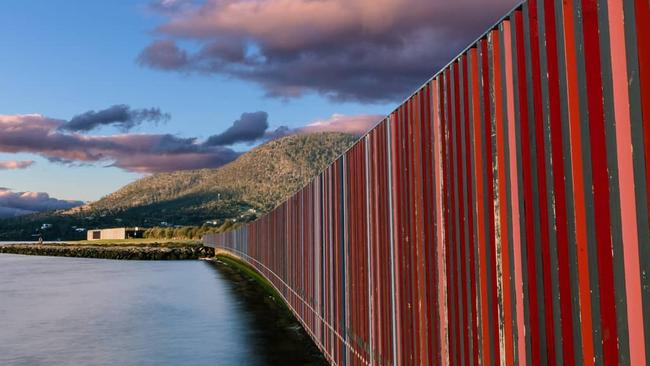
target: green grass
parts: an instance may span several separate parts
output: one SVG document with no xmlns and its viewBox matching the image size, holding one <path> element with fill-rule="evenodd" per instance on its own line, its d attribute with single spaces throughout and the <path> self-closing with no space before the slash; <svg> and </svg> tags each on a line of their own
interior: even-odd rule
<svg viewBox="0 0 650 366">
<path fill-rule="evenodd" d="M 283 329 L 292 329 L 299 326 L 301 335 L 299 339 L 310 343 L 313 350 L 309 352 L 322 358 L 323 356 L 321 352 L 311 338 L 305 328 L 299 321 L 281 295 L 275 288 L 270 281 L 265 278 L 257 269 L 237 256 L 224 251 L 217 251 L 216 258 L 220 264 L 229 267 L 226 273 L 235 273 L 240 274 L 236 278 L 246 277 L 253 281 L 246 281 L 236 280 L 241 287 L 248 288 L 250 290 L 244 290 L 247 295 L 243 296 L 258 296 L 266 294 L 263 299 L 264 303 L 264 307 L 262 311 L 267 314 L 264 321 L 270 321 L 274 322 L 276 327 Z M 251 286 L 255 287 L 260 286 L 258 291 L 250 291 Z M 317 362 L 314 364 L 327 364 L 323 357 L 321 362 Z M 286 335 L 295 334 L 293 331 Z M 313 364 L 310 362 L 304 365 Z"/>
<path fill-rule="evenodd" d="M 270 281 L 268 280 L 262 275 L 252 266 L 236 257 L 220 251 L 216 256 L 217 259 L 222 262 L 254 280 L 261 286 L 268 295 L 272 296 L 276 303 L 281 305 L 282 308 L 288 312 L 291 313 L 289 308 L 282 297 L 277 291 Z"/>
<path fill-rule="evenodd" d="M 202 246 L 201 241 L 197 240 L 187 240 L 165 239 L 108 239 L 104 240 L 96 240 L 66 241 L 64 245 L 77 246 L 114 246 L 159 247 L 173 247 L 196 246 Z"/>
</svg>

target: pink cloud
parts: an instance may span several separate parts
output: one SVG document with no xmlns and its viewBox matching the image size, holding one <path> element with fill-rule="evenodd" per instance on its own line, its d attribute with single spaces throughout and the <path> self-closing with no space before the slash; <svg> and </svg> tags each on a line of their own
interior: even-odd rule
<svg viewBox="0 0 650 366">
<path fill-rule="evenodd" d="M 210 0 L 203 7 L 193 12 L 187 12 L 178 17 L 173 17 L 158 29 L 163 33 L 184 37 L 206 38 L 219 37 L 226 35 L 253 38 L 270 47 L 287 50 L 297 50 L 320 43 L 328 43 L 331 39 L 358 33 L 381 36 L 395 29 L 436 19 L 440 20 L 443 14 L 449 14 L 451 9 L 459 7 L 444 1 L 418 0 L 332 0 L 323 1 L 299 0 L 226 1 Z M 464 1 L 464 6 L 471 5 L 472 1 Z"/>
<path fill-rule="evenodd" d="M 299 129 L 299 131 L 303 133 L 326 132 L 339 132 L 357 135 L 363 135 L 381 120 L 384 117 L 380 115 L 358 115 L 350 116 L 339 114 L 335 114 L 327 119 L 314 121 Z"/>
<path fill-rule="evenodd" d="M 9 161 L 0 161 L 0 170 L 10 170 L 25 169 L 35 163 L 33 160 L 19 161 L 11 160 L 7 160 Z"/>
<path fill-rule="evenodd" d="M 352 115 L 334 114 L 326 119 L 312 121 L 302 127 L 296 128 L 290 128 L 287 126 L 280 126 L 273 130 L 267 130 L 265 133 L 265 140 L 271 140 L 294 134 L 304 134 L 324 132 L 337 132 L 360 136 L 366 133 L 380 121 L 384 117 L 380 115 Z"/>
<path fill-rule="evenodd" d="M 517 0 L 493 0 L 488 3 L 480 0 L 264 0 L 207 0 L 201 5 L 163 12 L 169 19 L 155 30 L 162 37 L 143 50 L 139 58 L 140 64 L 163 70 L 222 74 L 256 82 L 272 96 L 293 97 L 309 92 L 316 92 L 330 98 L 371 102 L 400 100 L 410 93 L 507 11 L 516 4 Z M 179 42 L 191 41 L 201 48 L 195 52 L 182 49 Z"/>
<path fill-rule="evenodd" d="M 43 211 L 71 208 L 82 204 L 83 202 L 79 201 L 61 200 L 51 197 L 47 193 L 41 192 L 15 192 L 5 188 L 0 188 L 0 218 L 13 217 Z"/>
<path fill-rule="evenodd" d="M 167 134 L 124 134 L 100 136 L 61 132 L 59 128 L 66 121 L 50 118 L 36 114 L 29 115 L 0 115 L 0 152 L 15 153 L 25 152 L 38 154 L 54 162 L 70 163 L 75 162 L 89 163 L 102 162 L 131 171 L 152 173 L 197 168 L 217 167 L 235 159 L 239 154 L 231 149 L 221 146 L 206 146 L 197 142 L 195 138 L 182 138 Z"/>
<path fill-rule="evenodd" d="M 264 110 L 250 113 L 244 113 L 227 128 L 223 132 L 213 135 L 202 141 L 192 137 L 184 138 L 168 134 L 127 133 L 108 135 L 91 135 L 75 132 L 68 132 L 60 127 L 68 122 L 60 119 L 51 118 L 38 114 L 14 115 L 0 115 L 0 152 L 11 153 L 28 153 L 37 154 L 52 162 L 73 165 L 100 164 L 117 167 L 131 172 L 152 173 L 191 169 L 214 168 L 221 166 L 237 158 L 241 154 L 228 147 L 234 144 L 251 144 L 270 140 L 297 133 L 340 132 L 361 136 L 383 118 L 379 115 L 349 115 L 335 114 L 328 118 L 310 122 L 303 127 L 295 128 L 281 126 L 273 130 L 269 130 L 268 115 Z M 32 165 L 34 161 L 0 161 L 0 169 L 21 169 Z"/>
<path fill-rule="evenodd" d="M 60 127 L 68 122 L 37 114 L 21 115 L 0 115 L 0 152 L 11 153 L 31 153 L 40 155 L 52 162 L 73 165 L 100 164 L 117 167 L 129 171 L 143 173 L 154 173 L 181 170 L 219 167 L 237 158 L 241 154 L 228 147 L 234 144 L 252 144 L 266 141 L 297 133 L 340 132 L 358 135 L 364 134 L 383 117 L 378 115 L 349 115 L 335 114 L 326 119 L 312 121 L 303 127 L 293 128 L 282 126 L 274 130 L 269 130 L 268 113 L 261 111 L 250 113 L 244 113 L 221 133 L 213 135 L 201 142 L 196 138 L 183 138 L 168 134 L 127 133 L 108 135 L 91 135 L 75 132 L 67 132 Z M 34 161 L 0 161 L 0 169 L 19 169 L 31 165 Z"/>
</svg>

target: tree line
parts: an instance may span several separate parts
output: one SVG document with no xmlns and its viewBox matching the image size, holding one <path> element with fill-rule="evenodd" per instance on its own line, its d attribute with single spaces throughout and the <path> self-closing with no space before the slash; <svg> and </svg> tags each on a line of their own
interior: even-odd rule
<svg viewBox="0 0 650 366">
<path fill-rule="evenodd" d="M 237 228 L 243 224 L 232 220 L 226 220 L 223 224 L 217 227 L 205 225 L 203 226 L 193 226 L 171 227 L 154 227 L 146 229 L 143 234 L 144 238 L 153 239 L 193 240 L 200 240 L 205 234 L 212 233 L 220 233 Z"/>
</svg>

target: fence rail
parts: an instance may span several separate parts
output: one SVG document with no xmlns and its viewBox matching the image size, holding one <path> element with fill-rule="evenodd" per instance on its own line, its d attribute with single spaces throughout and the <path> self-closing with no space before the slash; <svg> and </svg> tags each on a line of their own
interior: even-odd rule
<svg viewBox="0 0 650 366">
<path fill-rule="evenodd" d="M 531 0 L 523 3 L 434 77 L 309 184 L 269 214 L 238 230 L 204 237 L 205 243 L 233 253 L 248 262 L 273 283 L 333 365 L 498 364 L 647 364 L 650 347 L 650 189 L 650 2 L 646 0 Z"/>
</svg>

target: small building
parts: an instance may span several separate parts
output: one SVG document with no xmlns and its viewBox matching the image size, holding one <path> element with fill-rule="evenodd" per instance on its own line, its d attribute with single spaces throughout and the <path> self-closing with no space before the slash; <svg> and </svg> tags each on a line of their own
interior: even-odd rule
<svg viewBox="0 0 650 366">
<path fill-rule="evenodd" d="M 103 229 L 87 230 L 87 240 L 104 240 L 109 239 L 114 240 L 127 239 L 138 238 L 142 238 L 144 233 L 144 229 L 136 227 L 134 228 L 126 228 L 113 228 Z"/>
</svg>

